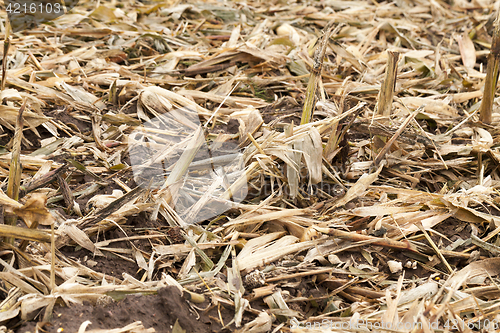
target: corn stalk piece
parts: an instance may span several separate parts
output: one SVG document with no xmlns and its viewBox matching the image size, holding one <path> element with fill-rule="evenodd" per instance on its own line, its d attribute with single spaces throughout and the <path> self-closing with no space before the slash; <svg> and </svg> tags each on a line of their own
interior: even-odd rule
<svg viewBox="0 0 500 333">
<path fill-rule="evenodd" d="M 6 237 L 14 239 L 14 238 L 45 243 L 50 243 L 50 236 L 47 232 L 39 230 L 30 229 L 21 227 L 6 225 L 0 225 L 0 233 Z"/>
<path fill-rule="evenodd" d="M 492 44 L 489 55 L 488 54 L 487 69 L 483 97 L 480 108 L 480 119 L 483 123 L 490 124 L 492 119 L 492 110 L 493 102 L 497 84 L 499 71 L 500 51 L 500 25 L 497 24 L 494 33 L 493 37 Z"/>
<path fill-rule="evenodd" d="M 3 91 L 5 88 L 6 77 L 7 67 L 7 56 L 11 41 L 10 36 L 10 23 L 8 19 L 7 18 L 6 23 L 5 32 L 3 56 L 2 67 L 1 89 Z"/>
<path fill-rule="evenodd" d="M 381 246 L 401 250 L 408 251 L 419 254 L 421 249 L 420 247 L 406 240 L 402 241 L 393 240 L 388 238 L 379 238 L 371 236 L 357 234 L 356 232 L 348 232 L 331 228 L 314 227 L 319 232 L 338 238 L 351 241 L 352 242 L 364 242 L 369 241 L 373 245 L 377 246 Z"/>
<path fill-rule="evenodd" d="M 19 198 L 23 198 L 27 194 L 37 189 L 45 186 L 51 183 L 57 179 L 58 175 L 60 175 L 66 171 L 67 166 L 66 164 L 54 170 L 53 170 L 38 178 L 29 182 L 28 184 L 21 186 L 19 196 Z"/>
<path fill-rule="evenodd" d="M 323 61 L 330 36 L 333 30 L 333 25 L 330 25 L 322 38 L 320 47 L 317 48 L 314 55 L 314 64 L 310 78 L 308 84 L 301 120 L 301 125 L 309 123 L 311 121 L 313 114 L 313 106 L 315 98 L 315 94 L 318 81 L 320 79 Z M 339 24 L 333 33 L 338 33 L 343 26 L 342 24 Z"/>
<path fill-rule="evenodd" d="M 97 211 L 91 216 L 80 221 L 77 226 L 81 229 L 86 228 L 93 226 L 121 208 L 126 204 L 130 202 L 147 190 L 139 186 L 138 186 L 132 190 L 124 195 L 115 200 L 105 207 L 102 208 Z M 66 245 L 63 242 L 60 246 Z"/>
<path fill-rule="evenodd" d="M 9 170 L 9 177 L 7 189 L 7 195 L 16 201 L 19 199 L 20 182 L 21 178 L 22 169 L 20 159 L 21 149 L 21 145 L 23 134 L 23 112 L 26 106 L 26 100 L 25 100 L 19 110 L 17 119 L 15 132 L 13 140 L 13 145 L 11 162 Z M 7 213 L 5 217 L 5 221 L 7 225 L 15 225 L 17 220 L 17 216 Z M 5 242 L 12 244 L 14 240 L 11 238 L 6 237 Z"/>
<path fill-rule="evenodd" d="M 388 60 L 386 70 L 386 76 L 383 84 L 379 93 L 377 105 L 377 115 L 390 116 L 395 87 L 397 74 L 397 65 L 399 58 L 399 53 L 397 52 L 388 51 Z"/>
</svg>

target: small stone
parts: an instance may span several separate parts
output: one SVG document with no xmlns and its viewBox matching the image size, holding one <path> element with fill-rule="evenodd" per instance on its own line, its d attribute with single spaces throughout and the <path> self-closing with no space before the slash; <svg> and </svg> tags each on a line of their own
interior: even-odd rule
<svg viewBox="0 0 500 333">
<path fill-rule="evenodd" d="M 388 266 L 392 274 L 399 272 L 400 270 L 401 272 L 403 267 L 401 262 L 390 260 L 392 261 L 388 261 Z"/>
<path fill-rule="evenodd" d="M 87 266 L 93 268 L 91 267 L 95 267 L 98 263 L 95 261 L 90 259 L 86 261 Z"/>
</svg>

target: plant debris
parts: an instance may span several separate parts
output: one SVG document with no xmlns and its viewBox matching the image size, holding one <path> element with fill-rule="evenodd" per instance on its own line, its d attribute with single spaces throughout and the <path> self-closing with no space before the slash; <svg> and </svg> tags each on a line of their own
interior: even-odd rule
<svg viewBox="0 0 500 333">
<path fill-rule="evenodd" d="M 10 32 L 5 6 L 0 27 L 3 38 L 0 133 L 1 218 L 0 327 L 5 332 L 340 332 L 365 330 L 403 332 L 499 332 L 500 216 L 500 159 L 499 102 L 495 96 L 498 72 L 498 7 L 494 1 L 416 1 L 216 2 L 104 1 L 79 3 L 66 14 L 27 30 Z"/>
</svg>

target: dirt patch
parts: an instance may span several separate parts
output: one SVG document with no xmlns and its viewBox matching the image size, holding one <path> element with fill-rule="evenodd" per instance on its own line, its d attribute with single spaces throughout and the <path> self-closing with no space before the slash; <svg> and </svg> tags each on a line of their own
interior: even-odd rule
<svg viewBox="0 0 500 333">
<path fill-rule="evenodd" d="M 175 287 L 168 287 L 158 290 L 157 295 L 130 295 L 120 302 L 114 302 L 108 305 L 99 305 L 93 306 L 89 304 L 75 305 L 68 307 L 57 306 L 54 310 L 52 323 L 43 325 L 43 329 L 49 332 L 77 332 L 82 323 L 88 320 L 92 323 L 86 329 L 109 329 L 120 328 L 137 321 L 141 321 L 145 328 L 153 328 L 158 332 L 171 332 L 176 322 L 187 332 L 200 333 L 212 332 L 221 328 L 217 323 L 210 320 L 207 314 L 194 310 L 182 296 L 180 291 Z M 20 327 L 16 332 L 21 333 L 31 333 L 36 331 L 36 323 L 30 322 Z M 39 323 L 39 328 L 43 324 Z"/>
<path fill-rule="evenodd" d="M 123 278 L 122 273 L 126 273 L 137 278 L 137 263 L 123 259 L 117 256 L 107 252 L 102 256 L 94 256 L 87 250 L 81 248 L 77 250 L 72 247 L 65 247 L 61 249 L 62 253 L 69 258 L 80 262 L 91 269 L 105 274 L 119 279 Z"/>
</svg>

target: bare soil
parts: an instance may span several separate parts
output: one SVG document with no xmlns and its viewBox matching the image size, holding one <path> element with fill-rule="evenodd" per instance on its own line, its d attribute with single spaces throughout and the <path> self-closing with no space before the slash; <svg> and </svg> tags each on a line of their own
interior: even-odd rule
<svg viewBox="0 0 500 333">
<path fill-rule="evenodd" d="M 158 290 L 157 295 L 128 295 L 121 301 L 105 305 L 99 305 L 93 306 L 87 303 L 80 305 L 74 305 L 70 307 L 60 306 L 55 306 L 52 323 L 41 323 L 29 322 L 18 328 L 16 332 L 23 333 L 36 332 L 36 325 L 48 332 L 54 333 L 59 332 L 77 332 L 82 323 L 88 320 L 92 323 L 86 329 L 112 329 L 125 326 L 140 320 L 145 328 L 153 328 L 158 332 L 171 332 L 176 322 L 187 332 L 200 333 L 219 331 L 221 326 L 218 322 L 211 319 L 209 314 L 203 311 L 197 310 L 186 301 L 176 287 L 169 286 Z"/>
</svg>

